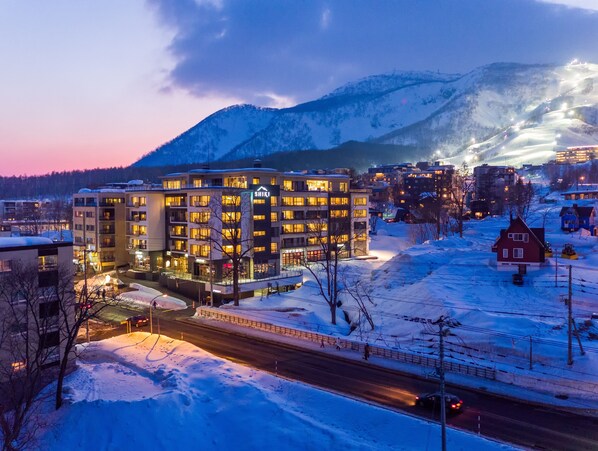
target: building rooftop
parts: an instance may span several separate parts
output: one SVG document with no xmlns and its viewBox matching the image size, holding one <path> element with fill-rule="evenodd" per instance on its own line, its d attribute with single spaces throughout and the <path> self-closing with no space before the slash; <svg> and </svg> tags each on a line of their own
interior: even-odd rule
<svg viewBox="0 0 598 451">
<path fill-rule="evenodd" d="M 30 247 L 42 245 L 55 244 L 50 238 L 42 237 L 0 237 L 0 249 L 9 248 L 26 247 Z"/>
</svg>

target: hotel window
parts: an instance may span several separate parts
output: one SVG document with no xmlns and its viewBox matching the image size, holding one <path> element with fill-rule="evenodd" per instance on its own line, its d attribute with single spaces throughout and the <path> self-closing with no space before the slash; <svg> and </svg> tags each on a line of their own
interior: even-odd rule
<svg viewBox="0 0 598 451">
<path fill-rule="evenodd" d="M 266 216 L 264 215 L 254 215 L 253 217 L 254 221 L 265 220 L 266 218 Z"/>
<path fill-rule="evenodd" d="M 276 196 L 271 196 L 270 199 L 271 206 L 277 206 L 278 204 L 278 197 Z"/>
<path fill-rule="evenodd" d="M 367 239 L 367 235 L 364 233 L 357 233 L 355 236 L 355 240 L 358 241 L 366 241 Z"/>
<path fill-rule="evenodd" d="M 207 223 L 210 219 L 210 211 L 204 211 L 200 212 L 191 212 L 190 215 L 190 221 L 194 223 Z"/>
<path fill-rule="evenodd" d="M 265 246 L 258 246 L 254 247 L 254 252 L 265 252 L 266 250 Z"/>
<path fill-rule="evenodd" d="M 514 248 L 513 251 L 513 258 L 522 259 L 523 259 L 523 248 Z"/>
<path fill-rule="evenodd" d="M 277 222 L 278 220 L 278 213 L 276 212 L 271 212 L 270 217 L 270 221 L 273 222 Z"/>
<path fill-rule="evenodd" d="M 278 251 L 278 244 L 276 242 L 272 242 L 270 245 L 270 252 L 273 253 L 277 253 Z"/>
<path fill-rule="evenodd" d="M 192 228 L 191 231 L 191 238 L 197 240 L 208 240 L 210 236 L 210 229 L 206 228 Z"/>
<path fill-rule="evenodd" d="M 180 189 L 182 185 L 182 184 L 181 180 L 163 180 L 163 188 L 168 189 Z"/>
<path fill-rule="evenodd" d="M 94 213 L 92 212 L 85 212 L 85 217 L 88 218 L 92 218 L 94 217 Z"/>
<path fill-rule="evenodd" d="M 328 191 L 329 183 L 328 181 L 322 180 L 307 180 L 306 184 L 307 184 L 308 191 Z"/>
<path fill-rule="evenodd" d="M 367 198 L 365 197 L 355 197 L 354 200 L 354 205 L 357 206 L 366 206 L 367 204 Z"/>
<path fill-rule="evenodd" d="M 325 232 L 329 229 L 327 223 L 323 222 L 317 222 L 315 223 L 309 223 L 307 224 L 307 228 L 308 232 L 312 233 L 317 232 Z"/>
<path fill-rule="evenodd" d="M 166 206 L 172 206 L 177 207 L 184 206 L 186 205 L 185 198 L 184 196 L 166 196 L 165 203 Z"/>
<path fill-rule="evenodd" d="M 222 219 L 224 223 L 228 223 L 239 222 L 241 218 L 241 212 L 223 212 L 222 217 Z"/>
<path fill-rule="evenodd" d="M 260 184 L 260 180 L 259 177 L 253 177 L 252 182 L 255 185 Z"/>
<path fill-rule="evenodd" d="M 265 204 L 265 199 L 254 199 L 253 202 L 255 204 Z"/>
<path fill-rule="evenodd" d="M 236 195 L 226 195 L 222 196 L 222 204 L 226 206 L 239 206 L 241 201 L 241 197 Z"/>
<path fill-rule="evenodd" d="M 327 204 L 327 198 L 323 197 L 309 197 L 307 198 L 308 202 L 308 206 L 326 206 Z"/>
<path fill-rule="evenodd" d="M 349 199 L 345 197 L 340 198 L 338 197 L 332 197 L 330 203 L 332 205 L 348 205 L 349 203 Z"/>
<path fill-rule="evenodd" d="M 284 224 L 282 227 L 282 232 L 285 233 L 303 233 L 305 230 L 304 224 Z"/>
<path fill-rule="evenodd" d="M 206 245 L 191 245 L 191 254 L 196 256 L 203 257 L 209 257 L 210 251 L 210 246 Z"/>
<path fill-rule="evenodd" d="M 283 210 L 282 213 L 282 218 L 285 220 L 293 220 L 294 218 L 294 211 L 290 210 Z"/>
<path fill-rule="evenodd" d="M 339 218 L 348 217 L 348 211 L 346 210 L 331 210 L 330 213 L 330 217 L 333 218 Z"/>
<path fill-rule="evenodd" d="M 363 218 L 367 217 L 367 210 L 363 209 L 358 209 L 354 210 L 354 217 L 357 218 Z"/>
<path fill-rule="evenodd" d="M 11 260 L 0 260 L 0 273 L 4 273 L 9 272 L 12 270 L 11 267 Z"/>
<path fill-rule="evenodd" d="M 341 182 L 340 185 L 340 191 L 343 192 L 348 192 L 348 183 L 345 182 Z"/>
<path fill-rule="evenodd" d="M 206 186 L 203 180 L 204 179 L 193 179 L 192 184 L 193 187 L 195 188 L 199 188 L 205 186 Z"/>
<path fill-rule="evenodd" d="M 224 186 L 226 187 L 241 188 L 247 188 L 247 180 L 245 176 L 240 176 L 238 177 L 225 177 L 224 180 Z"/>
<path fill-rule="evenodd" d="M 285 206 L 304 206 L 305 204 L 305 199 L 302 197 L 292 197 L 288 196 L 287 198 L 286 196 L 282 198 L 282 205 Z"/>
<path fill-rule="evenodd" d="M 293 182 L 290 180 L 283 180 L 283 190 L 288 191 L 293 191 Z"/>
<path fill-rule="evenodd" d="M 233 245 L 227 245 L 222 247 L 223 253 L 227 254 L 228 255 L 233 255 L 235 249 Z M 236 253 L 239 254 L 241 253 L 241 247 L 242 246 L 238 245 L 236 247 Z"/>
<path fill-rule="evenodd" d="M 203 195 L 201 196 L 191 196 L 191 205 L 195 207 L 205 207 L 209 206 L 210 200 L 210 196 L 208 195 Z"/>
<path fill-rule="evenodd" d="M 260 230 L 256 230 L 253 232 L 253 236 L 255 237 L 264 236 L 266 235 L 266 231 Z"/>
<path fill-rule="evenodd" d="M 235 240 L 239 240 L 241 237 L 241 230 L 237 228 L 238 229 L 223 229 L 222 231 L 222 237 L 230 241 Z"/>
<path fill-rule="evenodd" d="M 81 211 L 76 211 L 75 213 L 75 217 L 82 218 L 84 215 L 85 214 Z"/>
<path fill-rule="evenodd" d="M 58 265 L 58 256 L 56 255 L 51 255 L 47 256 L 39 256 L 38 259 L 38 270 L 41 271 L 45 271 L 57 269 Z"/>
</svg>

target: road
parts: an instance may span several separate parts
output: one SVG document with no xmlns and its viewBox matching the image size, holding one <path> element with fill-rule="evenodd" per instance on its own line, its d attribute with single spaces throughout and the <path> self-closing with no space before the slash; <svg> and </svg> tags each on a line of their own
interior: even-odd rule
<svg viewBox="0 0 598 451">
<path fill-rule="evenodd" d="M 300 348 L 287 344 L 268 341 L 264 339 L 234 333 L 203 324 L 192 323 L 184 318 L 190 313 L 170 312 L 160 317 L 160 329 L 162 333 L 173 338 L 180 338 L 220 357 L 331 391 L 378 404 L 424 418 L 435 419 L 433 413 L 414 405 L 415 394 L 437 391 L 437 384 L 404 374 L 374 366 L 367 362 L 345 359 L 340 356 Z M 482 435 L 530 448 L 568 450 L 598 450 L 598 419 L 554 410 L 505 399 L 480 392 L 468 391 L 448 386 L 448 390 L 463 399 L 466 407 L 464 413 L 448 418 L 448 425 L 475 432 L 480 431 Z M 123 308 L 112 308 L 106 314 L 115 322 L 135 313 Z M 126 329 L 124 324 L 116 329 L 94 334 L 93 340 L 124 333 Z M 157 314 L 154 323 L 154 333 L 157 333 Z"/>
</svg>

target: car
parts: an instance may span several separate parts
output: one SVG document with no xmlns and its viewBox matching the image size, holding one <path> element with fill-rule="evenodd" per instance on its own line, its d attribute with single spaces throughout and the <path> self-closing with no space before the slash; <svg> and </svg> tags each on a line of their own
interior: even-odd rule
<svg viewBox="0 0 598 451">
<path fill-rule="evenodd" d="M 441 396 L 440 392 L 436 392 L 432 393 L 422 394 L 416 397 L 415 405 L 438 411 L 440 410 L 440 402 Z M 446 412 L 449 414 L 453 414 L 460 413 L 463 408 L 463 401 L 455 395 L 449 393 L 445 393 Z"/>
<path fill-rule="evenodd" d="M 131 317 L 127 318 L 127 321 L 132 325 L 130 326 L 139 327 L 146 326 L 149 324 L 149 320 L 146 316 L 142 315 L 138 315 Z"/>
</svg>

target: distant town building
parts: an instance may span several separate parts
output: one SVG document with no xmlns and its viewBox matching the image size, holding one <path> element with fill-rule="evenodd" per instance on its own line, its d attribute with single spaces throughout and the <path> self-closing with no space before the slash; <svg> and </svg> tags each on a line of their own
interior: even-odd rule
<svg viewBox="0 0 598 451">
<path fill-rule="evenodd" d="M 581 206 L 574 204 L 569 207 L 562 207 L 560 214 L 561 220 L 561 229 L 566 231 L 573 232 L 579 230 L 580 228 L 588 230 L 593 235 L 598 233 L 598 231 L 595 226 L 595 222 L 596 212 L 594 206 Z"/>
<path fill-rule="evenodd" d="M 595 159 L 598 155 L 598 145 L 591 146 L 585 146 L 569 147 L 564 150 L 556 150 L 556 160 L 557 164 L 571 164 L 584 163 L 591 160 Z"/>
<path fill-rule="evenodd" d="M 58 232 L 65 231 L 70 229 L 70 222 L 68 216 L 66 202 L 63 200 L 16 200 L 0 200 L 0 224 L 10 227 L 13 234 L 23 236 L 36 236 L 46 232 Z"/>
<path fill-rule="evenodd" d="M 510 190 L 514 187 L 516 180 L 516 172 L 514 167 L 510 166 L 492 166 L 485 164 L 474 168 L 473 173 L 475 181 L 475 190 L 474 199 L 471 205 L 471 210 L 473 215 L 478 218 L 483 217 L 489 214 L 502 214 L 504 207 L 507 202 Z"/>
</svg>

